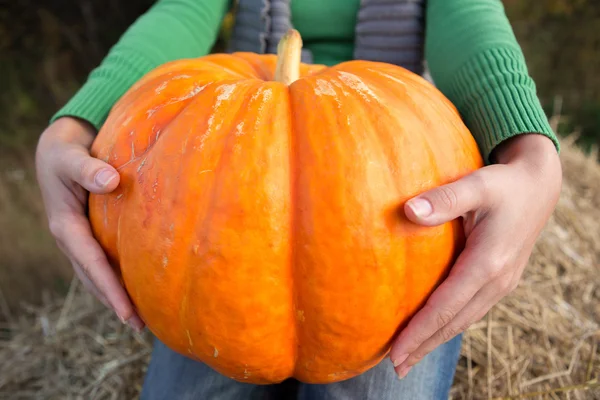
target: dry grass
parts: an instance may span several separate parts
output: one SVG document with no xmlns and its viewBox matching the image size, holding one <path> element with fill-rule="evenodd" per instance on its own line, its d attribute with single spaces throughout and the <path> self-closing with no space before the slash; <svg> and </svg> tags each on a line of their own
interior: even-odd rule
<svg viewBox="0 0 600 400">
<path fill-rule="evenodd" d="M 20 301 L 40 304 L 42 290 L 51 290 L 66 293 L 72 273 L 70 266 L 57 247 L 47 228 L 47 220 L 35 178 L 33 152 L 26 147 L 16 147 L 13 152 L 4 151 L 0 142 L 0 206 L 0 241 L 0 292 L 13 311 L 17 310 Z"/>
<path fill-rule="evenodd" d="M 150 336 L 146 331 L 140 335 L 134 333 L 124 325 L 108 310 L 85 292 L 78 281 L 74 280 L 66 298 L 46 299 L 41 307 L 25 306 L 20 316 L 9 316 L 9 322 L 0 328 L 0 399 L 134 399 L 140 388 L 140 384 L 151 349 Z"/>
<path fill-rule="evenodd" d="M 600 259 L 600 166 L 565 141 L 562 156 L 565 179 L 561 198 L 553 216 L 538 242 L 519 288 L 494 308 L 483 321 L 470 328 L 463 345 L 463 357 L 459 366 L 453 390 L 454 399 L 487 399 L 492 398 L 515 399 L 527 398 L 548 399 L 600 399 L 598 383 L 600 363 L 598 344 L 600 340 L 600 281 L 597 276 Z"/>
<path fill-rule="evenodd" d="M 600 281 L 598 277 L 600 252 L 600 166 L 565 142 L 562 155 L 565 178 L 562 196 L 554 215 L 539 241 L 520 287 L 494 308 L 484 320 L 468 329 L 452 393 L 452 399 L 600 399 L 599 377 L 600 373 Z M 149 334 L 135 335 L 82 290 L 75 280 L 66 298 L 46 299 L 41 307 L 25 306 L 18 315 L 5 315 L 8 322 L 0 327 L 0 398 L 21 399 L 39 398 L 50 399 L 136 399 L 151 349 Z"/>
</svg>

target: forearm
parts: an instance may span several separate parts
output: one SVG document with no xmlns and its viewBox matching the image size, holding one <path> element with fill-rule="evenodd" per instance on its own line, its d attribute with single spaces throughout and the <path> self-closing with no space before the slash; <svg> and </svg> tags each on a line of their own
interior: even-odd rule
<svg viewBox="0 0 600 400">
<path fill-rule="evenodd" d="M 485 160 L 489 162 L 489 157 L 499 144 L 516 135 L 527 133 L 539 133 L 551 139 L 558 149 L 559 144 L 549 125 L 536 93 L 535 84 L 529 75 L 522 51 L 515 37 L 500 0 L 428 0 L 426 39 L 426 57 L 433 79 L 440 90 L 455 104 L 478 143 Z"/>
<path fill-rule="evenodd" d="M 66 105 L 53 116 L 52 121 L 63 116 L 72 116 L 90 122 L 97 130 L 103 124 L 112 106 L 133 84 L 149 71 L 166 62 L 183 58 L 199 57 L 208 53 L 217 37 L 219 27 L 231 0 L 160 0 L 133 24 L 110 51 L 99 67 L 93 70 L 85 84 Z"/>
</svg>

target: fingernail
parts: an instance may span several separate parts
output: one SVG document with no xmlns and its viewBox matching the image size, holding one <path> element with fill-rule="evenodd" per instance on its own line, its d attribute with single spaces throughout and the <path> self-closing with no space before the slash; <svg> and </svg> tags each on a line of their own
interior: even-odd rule
<svg viewBox="0 0 600 400">
<path fill-rule="evenodd" d="M 403 354 L 399 356 L 393 361 L 394 368 L 395 367 L 397 367 L 402 363 L 408 358 L 408 354 Z"/>
<path fill-rule="evenodd" d="M 102 187 L 106 187 L 116 176 L 116 174 L 112 171 L 108 169 L 103 169 L 97 173 L 95 177 L 95 182 L 98 186 Z"/>
<path fill-rule="evenodd" d="M 400 379 L 400 380 L 405 378 L 411 369 L 413 367 L 406 366 L 408 367 L 403 367 L 398 373 L 398 379 Z"/>
<path fill-rule="evenodd" d="M 127 322 L 130 327 L 137 332 L 141 332 L 142 328 L 143 328 L 144 324 L 140 318 L 137 315 L 133 315 Z"/>
<path fill-rule="evenodd" d="M 425 199 L 418 198 L 408 201 L 408 205 L 416 216 L 420 218 L 424 218 L 429 216 L 433 213 L 433 209 L 431 203 Z"/>
</svg>

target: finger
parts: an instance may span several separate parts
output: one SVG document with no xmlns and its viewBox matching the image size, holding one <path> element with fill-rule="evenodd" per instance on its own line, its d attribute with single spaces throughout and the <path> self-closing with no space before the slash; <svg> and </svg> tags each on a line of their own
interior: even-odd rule
<svg viewBox="0 0 600 400">
<path fill-rule="evenodd" d="M 83 271 L 81 267 L 77 263 L 73 263 L 74 270 L 82 283 L 89 292 L 108 308 L 112 309 L 113 308 L 105 296 L 95 287 L 93 283 Z M 131 328 L 138 332 L 142 330 L 145 325 L 138 315 L 135 314 L 125 321 Z"/>
<path fill-rule="evenodd" d="M 136 313 L 132 304 L 126 292 L 108 262 L 104 253 L 92 235 L 87 219 L 83 216 L 77 215 L 72 215 L 68 219 L 64 218 L 60 232 L 57 232 L 57 238 L 65 249 L 69 258 L 78 265 L 96 289 L 105 298 L 121 320 L 125 322 L 132 318 Z"/>
<path fill-rule="evenodd" d="M 439 287 L 430 296 L 423 308 L 416 313 L 405 328 L 400 332 L 393 345 L 390 353 L 390 357 L 395 366 L 402 364 L 408 357 L 412 353 L 439 330 L 451 322 L 482 288 L 489 282 L 498 276 L 505 264 L 503 256 L 498 256 L 486 246 L 479 243 L 474 239 L 469 239 L 465 248 L 458 258 L 449 275 Z"/>
<path fill-rule="evenodd" d="M 89 292 L 101 302 L 108 308 L 112 308 L 105 297 L 95 288 L 93 284 L 89 279 L 83 272 L 79 266 L 74 260 L 70 260 L 74 271 L 80 281 L 84 286 L 88 292 Z M 58 239 L 56 243 L 61 252 L 69 257 L 67 250 Z"/>
<path fill-rule="evenodd" d="M 404 208 L 407 218 L 413 222 L 421 225 L 430 226 L 438 225 L 453 220 L 470 212 L 485 206 L 487 195 L 486 185 L 483 178 L 480 173 L 475 172 L 449 184 L 443 185 L 428 191 L 407 201 Z"/>
<path fill-rule="evenodd" d="M 72 262 L 73 269 L 75 272 L 78 278 L 84 286 L 88 292 L 89 292 L 102 303 L 108 308 L 112 308 L 110 304 L 104 295 L 98 291 L 98 290 L 76 262 Z"/>
<path fill-rule="evenodd" d="M 92 157 L 83 149 L 73 149 L 65 152 L 65 155 L 58 160 L 58 170 L 60 175 L 68 178 L 68 179 L 77 183 L 85 189 L 90 192 L 99 194 L 108 193 L 114 190 L 119 185 L 119 175 L 115 168 L 108 164 L 96 158 Z"/>
<path fill-rule="evenodd" d="M 478 321 L 487 313 L 500 298 L 495 282 L 491 282 L 478 292 L 471 300 L 451 321 L 436 332 L 416 349 L 410 353 L 408 357 L 400 364 L 395 366 L 395 370 L 400 379 L 405 377 L 412 367 L 422 360 L 426 356 L 444 343 L 448 342 L 459 334 L 467 330 L 469 326 Z"/>
<path fill-rule="evenodd" d="M 136 331 L 139 332 L 144 328 L 145 324 L 137 314 L 135 314 L 127 321 L 128 325 Z"/>
</svg>

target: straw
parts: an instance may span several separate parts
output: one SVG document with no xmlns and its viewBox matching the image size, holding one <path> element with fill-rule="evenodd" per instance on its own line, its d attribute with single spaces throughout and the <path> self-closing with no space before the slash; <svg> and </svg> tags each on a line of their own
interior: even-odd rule
<svg viewBox="0 0 600 400">
<path fill-rule="evenodd" d="M 451 394 L 451 399 L 571 399 L 575 400 L 600 399 L 600 277 L 600 166 L 573 146 L 568 139 L 563 141 L 562 158 L 564 174 L 563 192 L 556 210 L 540 238 L 518 288 L 498 304 L 486 318 L 470 327 L 465 336 L 462 353 Z M 133 399 L 138 397 L 151 349 L 150 333 L 135 334 L 99 303 L 92 299 L 75 279 L 65 298 L 50 298 L 41 306 L 23 305 L 19 313 L 10 314 L 0 294 L 0 317 L 5 314 L 0 328 L 0 399 Z"/>
</svg>

